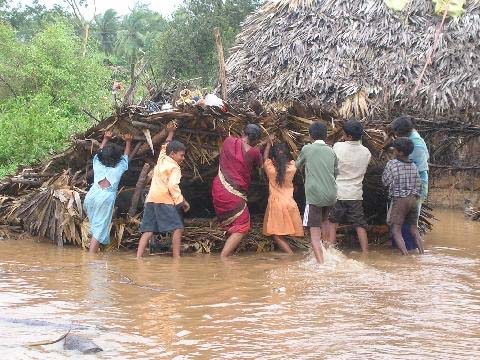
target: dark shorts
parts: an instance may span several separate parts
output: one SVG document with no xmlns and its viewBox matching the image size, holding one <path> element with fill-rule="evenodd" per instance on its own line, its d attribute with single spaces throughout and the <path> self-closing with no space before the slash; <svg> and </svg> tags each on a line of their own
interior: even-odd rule
<svg viewBox="0 0 480 360">
<path fill-rule="evenodd" d="M 320 207 L 313 205 L 307 204 L 304 214 L 303 225 L 305 227 L 321 227 L 321 223 L 328 220 L 329 214 L 332 208 L 331 206 Z"/>
<path fill-rule="evenodd" d="M 329 216 L 329 220 L 333 223 L 338 224 L 351 224 L 355 227 L 361 227 L 365 229 L 367 228 L 367 224 L 364 215 L 362 200 L 338 200 L 337 202 L 331 211 Z"/>
<path fill-rule="evenodd" d="M 183 216 L 181 210 L 173 205 L 152 203 L 146 203 L 145 205 L 144 212 L 140 228 L 141 233 L 147 232 L 160 233 L 164 233 L 171 232 L 178 229 L 184 229 Z"/>
<path fill-rule="evenodd" d="M 417 225 L 419 214 L 418 197 L 412 195 L 407 197 L 401 198 L 394 198 L 390 212 L 389 224 L 401 225 L 405 224 L 412 225 Z"/>
</svg>

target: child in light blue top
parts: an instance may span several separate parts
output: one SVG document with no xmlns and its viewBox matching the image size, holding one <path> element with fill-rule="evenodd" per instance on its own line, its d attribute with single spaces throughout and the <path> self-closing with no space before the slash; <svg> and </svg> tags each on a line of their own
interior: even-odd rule
<svg viewBox="0 0 480 360">
<path fill-rule="evenodd" d="M 109 244 L 110 240 L 109 235 L 115 201 L 117 195 L 117 191 L 122 175 L 128 168 L 128 158 L 131 148 L 132 135 L 125 135 L 124 138 L 126 145 L 123 154 L 121 148 L 117 145 L 108 142 L 112 137 L 112 132 L 106 132 L 103 139 L 100 149 L 93 159 L 93 163 L 94 181 L 84 200 L 84 207 L 90 223 L 90 230 L 92 237 L 89 249 L 90 253 L 97 253 L 100 244 L 105 245 Z"/>
<path fill-rule="evenodd" d="M 422 192 L 420 196 L 421 203 L 425 201 L 428 195 L 429 169 L 428 160 L 429 162 L 429 152 L 426 144 L 424 140 L 414 128 L 414 124 L 410 116 L 400 116 L 393 121 L 391 125 L 394 134 L 398 137 L 407 137 L 414 143 L 414 149 L 409 158 L 417 167 L 422 185 Z"/>
</svg>

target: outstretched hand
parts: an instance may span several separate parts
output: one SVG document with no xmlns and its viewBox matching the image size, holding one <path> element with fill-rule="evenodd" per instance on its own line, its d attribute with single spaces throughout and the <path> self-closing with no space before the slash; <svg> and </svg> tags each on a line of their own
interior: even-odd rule
<svg viewBox="0 0 480 360">
<path fill-rule="evenodd" d="M 127 142 L 131 142 L 133 139 L 133 134 L 128 133 L 126 134 L 125 134 L 122 136 L 124 141 Z"/>
<path fill-rule="evenodd" d="M 175 133 L 176 130 L 178 126 L 176 122 L 173 121 L 169 122 L 166 126 L 166 131 L 169 133 Z"/>
<path fill-rule="evenodd" d="M 104 138 L 108 140 L 111 140 L 113 137 L 113 132 L 111 131 L 106 131 L 104 134 Z"/>
</svg>

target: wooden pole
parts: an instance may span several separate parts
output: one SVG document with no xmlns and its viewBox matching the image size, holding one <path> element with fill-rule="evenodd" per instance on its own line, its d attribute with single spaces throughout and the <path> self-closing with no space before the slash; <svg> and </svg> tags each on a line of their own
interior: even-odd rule
<svg viewBox="0 0 480 360">
<path fill-rule="evenodd" d="M 147 163 L 145 163 L 139 176 L 133 196 L 132 195 L 131 205 L 129 209 L 128 214 L 131 218 L 132 217 L 136 214 L 139 200 L 145 184 L 148 174 L 150 170 L 150 165 Z"/>
<path fill-rule="evenodd" d="M 220 31 L 218 27 L 213 29 L 215 39 L 218 57 L 219 67 L 219 80 L 221 87 L 221 95 L 223 100 L 226 101 L 227 99 L 227 91 L 226 74 L 224 54 L 223 46 Z"/>
</svg>

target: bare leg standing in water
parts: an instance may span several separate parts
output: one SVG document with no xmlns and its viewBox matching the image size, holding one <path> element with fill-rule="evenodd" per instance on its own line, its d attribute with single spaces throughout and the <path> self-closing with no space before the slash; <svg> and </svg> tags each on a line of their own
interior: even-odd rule
<svg viewBox="0 0 480 360">
<path fill-rule="evenodd" d="M 177 229 L 173 232 L 172 237 L 172 247 L 173 255 L 172 253 L 173 258 L 180 258 L 181 242 L 183 233 L 183 229 Z"/>
<path fill-rule="evenodd" d="M 356 227 L 356 231 L 359 241 L 363 254 L 368 252 L 368 237 L 366 229 L 362 227 Z"/>
<path fill-rule="evenodd" d="M 420 254 L 424 254 L 424 250 L 423 243 L 421 236 L 418 229 L 417 225 L 411 225 L 410 228 L 411 234 L 414 236 L 416 244 L 418 248 Z"/>
<path fill-rule="evenodd" d="M 137 259 L 139 259 L 143 257 L 143 254 L 150 240 L 153 236 L 153 232 L 144 232 L 141 236 L 140 238 L 138 247 L 137 252 Z"/>
<path fill-rule="evenodd" d="M 234 233 L 229 236 L 223 248 L 220 256 L 224 258 L 233 255 L 234 252 L 239 245 L 245 234 L 241 233 Z"/>
<path fill-rule="evenodd" d="M 401 230 L 402 226 L 403 225 L 393 224 L 392 229 L 394 240 L 397 246 L 403 255 L 408 255 L 408 252 L 406 248 L 405 242 L 403 238 Z"/>
<path fill-rule="evenodd" d="M 91 240 L 89 249 L 89 253 L 92 254 L 96 254 L 98 251 L 99 247 L 99 243 L 96 239 L 92 237 Z"/>
<path fill-rule="evenodd" d="M 321 232 L 323 241 L 327 248 L 331 246 L 334 246 L 335 244 L 330 242 L 331 238 L 330 240 L 333 224 L 329 221 L 328 220 L 328 212 L 325 217 L 326 219 L 322 221 L 321 226 Z"/>
<path fill-rule="evenodd" d="M 282 251 L 288 254 L 293 254 L 293 252 L 289 244 L 285 239 L 283 236 L 275 235 L 274 234 L 273 238 L 275 242 Z"/>
<path fill-rule="evenodd" d="M 179 258 L 180 256 L 181 245 L 181 241 L 183 233 L 183 229 L 175 229 L 172 235 L 172 253 L 173 258 Z M 139 241 L 137 252 L 137 259 L 142 258 L 145 250 L 149 242 L 153 236 L 153 232 L 146 232 L 142 234 L 142 235 Z"/>
<path fill-rule="evenodd" d="M 322 239 L 322 232 L 320 227 L 310 227 L 311 244 L 316 259 L 318 263 L 323 264 L 324 260 L 321 237 Z"/>
</svg>

